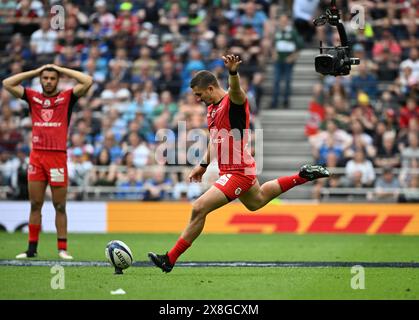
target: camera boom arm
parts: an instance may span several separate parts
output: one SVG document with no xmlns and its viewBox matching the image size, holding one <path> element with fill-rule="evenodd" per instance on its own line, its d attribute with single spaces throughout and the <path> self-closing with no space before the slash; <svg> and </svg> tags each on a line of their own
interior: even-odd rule
<svg viewBox="0 0 419 320">
<path fill-rule="evenodd" d="M 326 10 L 324 14 L 313 20 L 313 24 L 317 27 L 323 25 L 327 23 L 337 28 L 341 44 L 340 46 L 336 47 L 323 47 L 320 41 L 320 56 L 324 55 L 323 54 L 323 49 L 335 49 L 333 50 L 338 51 L 344 52 L 344 56 L 342 58 L 343 64 L 342 62 L 341 70 L 334 70 L 326 73 L 320 72 L 324 74 L 341 75 L 349 74 L 350 66 L 354 64 L 359 64 L 359 59 L 354 58 L 350 58 L 350 44 L 348 40 L 344 26 L 340 20 L 340 15 L 339 11 L 336 6 L 336 0 L 331 0 L 331 6 Z M 316 70 L 317 72 L 317 65 Z"/>
</svg>

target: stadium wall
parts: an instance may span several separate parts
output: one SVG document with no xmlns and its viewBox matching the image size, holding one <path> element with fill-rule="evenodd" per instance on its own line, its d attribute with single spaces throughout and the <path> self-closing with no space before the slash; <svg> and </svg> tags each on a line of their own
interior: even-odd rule
<svg viewBox="0 0 419 320">
<path fill-rule="evenodd" d="M 239 203 L 232 203 L 211 213 L 207 220 L 204 232 L 209 233 L 295 233 L 299 234 L 312 233 L 390 234 L 419 235 L 419 204 L 286 204 L 279 202 L 270 204 L 255 212 L 250 212 Z M 68 202 L 67 211 L 69 216 L 68 227 L 69 232 L 119 232 L 160 233 L 180 233 L 189 220 L 191 207 L 190 203 L 165 202 Z M 24 228 L 27 224 L 29 208 L 29 202 L 0 202 L 0 225 L 10 232 Z M 43 209 L 43 232 L 55 232 L 55 214 L 52 204 L 47 202 Z"/>
</svg>

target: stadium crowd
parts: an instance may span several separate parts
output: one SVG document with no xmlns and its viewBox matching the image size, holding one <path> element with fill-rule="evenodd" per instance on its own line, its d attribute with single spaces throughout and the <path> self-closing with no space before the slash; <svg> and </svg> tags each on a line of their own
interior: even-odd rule
<svg viewBox="0 0 419 320">
<path fill-rule="evenodd" d="M 255 1 L 226 0 L 164 1 L 156 0 L 110 1 L 0 0 L 0 79 L 51 62 L 90 74 L 94 79 L 94 86 L 85 97 L 79 99 L 71 120 L 68 150 L 70 186 L 81 188 L 72 194 L 75 200 L 100 192 L 116 199 L 141 199 L 154 201 L 163 199 L 190 200 L 200 195 L 205 187 L 185 182 L 185 175 L 191 163 L 183 159 L 185 152 L 177 147 L 178 161 L 169 165 L 155 156 L 160 143 L 157 138 L 161 129 L 172 129 L 175 134 L 184 122 L 187 131 L 206 128 L 206 108 L 197 102 L 189 90 L 189 82 L 195 71 L 206 69 L 213 71 L 226 86 L 226 74 L 221 56 L 228 51 L 241 56 L 243 61 L 240 71 L 243 87 L 247 90 L 253 117 L 258 115 L 262 95 L 265 65 L 276 57 L 271 55 L 278 21 L 278 6 L 292 11 L 293 25 L 306 46 L 319 39 L 335 45 L 339 37 L 329 28 L 313 28 L 306 10 L 316 14 L 328 1 L 313 0 Z M 348 27 L 347 31 L 352 41 L 354 55 L 362 59 L 361 65 L 352 69 L 351 77 L 324 77 L 314 88 L 313 98 L 309 105 L 310 119 L 306 126 L 306 133 L 312 146 L 315 161 L 329 167 L 342 168 L 342 174 L 316 184 L 313 198 L 322 199 L 324 187 L 377 188 L 374 197 L 393 198 L 400 196 L 392 191 L 394 187 L 417 188 L 419 155 L 418 139 L 419 115 L 418 97 L 419 75 L 418 44 L 418 12 L 416 0 L 362 1 L 343 1 L 337 1 L 344 12 L 345 25 L 350 26 L 350 6 L 358 3 L 366 8 L 365 28 L 356 30 Z M 11 187 L 0 192 L 0 198 L 27 199 L 26 174 L 31 137 L 31 122 L 26 104 L 2 90 L 0 96 L 0 186 Z M 60 4 L 65 8 L 65 22 L 62 28 L 51 28 L 50 6 Z M 64 90 L 75 84 L 63 77 L 59 87 Z M 23 84 L 40 91 L 39 79 Z M 410 201 L 419 195 L 405 192 L 405 201 Z M 385 173 L 377 179 L 377 168 Z M 110 188 L 116 188 L 117 192 L 106 192 Z"/>
<path fill-rule="evenodd" d="M 339 168 L 331 179 L 316 182 L 313 198 L 320 199 L 328 195 L 323 188 L 351 188 L 350 192 L 337 193 L 344 197 L 353 192 L 352 198 L 367 196 L 367 200 L 394 201 L 419 201 L 419 146 L 418 142 L 419 130 L 419 58 L 418 54 L 419 42 L 419 7 L 417 1 L 351 1 L 350 5 L 359 4 L 365 7 L 365 27 L 361 29 L 350 28 L 350 15 L 346 16 L 347 32 L 353 44 L 353 55 L 361 59 L 361 65 L 353 68 L 350 76 L 336 78 L 327 76 L 314 87 L 312 99 L 309 106 L 310 118 L 306 125 L 306 132 L 313 151 L 313 156 L 317 163 L 332 168 Z M 336 44 L 340 37 L 334 32 L 325 32 L 320 36 L 331 44 Z M 372 192 L 363 193 L 362 188 L 371 188 Z"/>
<path fill-rule="evenodd" d="M 94 85 L 86 97 L 79 99 L 71 119 L 68 149 L 68 160 L 70 185 L 74 187 L 94 187 L 96 191 L 117 186 L 117 192 L 107 193 L 109 197 L 152 200 L 171 199 L 193 199 L 203 193 L 199 185 L 185 183 L 185 166 L 191 165 L 185 157 L 190 141 L 183 150 L 177 149 L 178 157 L 170 165 L 184 165 L 176 170 L 169 170 L 169 165 L 154 155 L 162 141 L 158 141 L 160 129 L 172 129 L 176 136 L 172 147 L 176 149 L 176 142 L 191 130 L 206 128 L 206 108 L 197 102 L 189 90 L 189 82 L 194 73 L 207 68 L 218 76 L 226 87 L 227 76 L 221 56 L 228 52 L 242 55 L 241 75 L 243 86 L 248 92 L 253 115 L 258 112 L 257 108 L 261 93 L 262 71 L 270 49 L 264 37 L 270 7 L 268 2 L 240 1 L 163 1 L 157 0 L 135 1 L 72 1 L 6 0 L 0 2 L 1 57 L 0 79 L 50 62 L 90 74 L 94 79 Z M 31 141 L 31 120 L 26 103 L 11 96 L 2 89 L 0 101 L 0 185 L 12 187 L 0 194 L 0 198 L 27 199 L 26 172 Z M 50 15 L 50 7 L 56 4 L 62 5 L 65 13 L 64 25 L 55 28 Z M 59 85 L 60 90 L 70 88 L 75 84 L 62 76 Z M 23 84 L 41 91 L 38 78 Z M 73 193 L 73 198 L 80 199 L 86 196 L 88 189 L 79 188 L 80 192 Z M 181 125 L 186 126 L 186 132 L 178 131 Z"/>
</svg>

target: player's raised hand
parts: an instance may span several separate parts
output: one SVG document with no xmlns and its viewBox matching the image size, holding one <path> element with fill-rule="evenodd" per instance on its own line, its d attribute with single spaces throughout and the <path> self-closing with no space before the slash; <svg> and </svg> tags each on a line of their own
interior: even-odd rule
<svg viewBox="0 0 419 320">
<path fill-rule="evenodd" d="M 200 182 L 202 181 L 202 177 L 205 172 L 206 172 L 206 168 L 203 167 L 199 165 L 195 167 L 194 168 L 189 175 L 188 179 L 190 183 L 191 182 Z"/>
<path fill-rule="evenodd" d="M 233 55 L 224 55 L 226 56 L 222 56 L 222 58 L 226 67 L 228 68 L 228 70 L 233 72 L 237 71 L 238 68 L 242 61 L 239 56 Z"/>
</svg>

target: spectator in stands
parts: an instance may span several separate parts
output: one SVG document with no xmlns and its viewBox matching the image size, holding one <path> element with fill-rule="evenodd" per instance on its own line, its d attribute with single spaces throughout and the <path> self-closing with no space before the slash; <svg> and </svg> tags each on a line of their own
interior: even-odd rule
<svg viewBox="0 0 419 320">
<path fill-rule="evenodd" d="M 9 122 L 1 122 L 0 125 L 0 145 L 3 149 L 13 153 L 14 152 L 16 151 L 16 148 L 19 143 L 22 142 L 23 138 L 22 133 L 18 130 L 19 129 Z"/>
<path fill-rule="evenodd" d="M 330 188 L 334 189 L 337 188 L 342 187 L 341 178 L 337 175 L 333 175 L 333 174 L 328 178 L 330 179 L 316 181 L 312 191 L 312 198 L 316 200 L 320 200 L 324 198 L 327 198 L 333 195 L 333 198 L 337 198 L 335 197 L 341 198 L 341 194 L 339 193 L 335 194 L 327 189 L 323 189 L 326 188 Z"/>
<path fill-rule="evenodd" d="M 330 158 L 336 158 L 336 164 L 342 160 L 343 158 L 343 150 L 342 146 L 334 141 L 333 137 L 329 136 L 327 140 L 323 142 L 318 151 L 317 164 L 320 165 L 326 166 L 327 162 L 330 161 Z"/>
<path fill-rule="evenodd" d="M 362 92 L 358 94 L 357 100 L 357 104 L 352 111 L 351 116 L 351 120 L 359 120 L 362 124 L 366 133 L 371 134 L 373 133 L 378 120 L 375 114 L 373 107 L 371 106 L 369 96 L 365 93 Z"/>
<path fill-rule="evenodd" d="M 152 114 L 154 109 L 159 103 L 159 97 L 155 89 L 155 87 L 152 81 L 148 80 L 144 83 L 144 87 L 142 92 L 143 110 L 143 111 L 148 119 L 152 119 Z"/>
<path fill-rule="evenodd" d="M 305 125 L 305 132 L 306 136 L 310 136 L 318 133 L 320 126 L 325 117 L 325 109 L 324 105 L 325 101 L 325 97 L 323 89 L 323 85 L 320 83 L 316 83 L 313 87 L 313 92 L 312 97 L 309 103 L 309 112 L 310 116 Z"/>
<path fill-rule="evenodd" d="M 94 161 L 95 169 L 90 171 L 89 181 L 89 185 L 98 186 L 115 186 L 117 178 L 117 170 L 116 165 L 111 163 L 111 156 L 109 151 L 107 148 L 103 148 L 95 158 Z"/>
<path fill-rule="evenodd" d="M 107 78 L 107 71 L 101 72 L 97 66 L 97 60 L 93 59 L 89 59 L 84 63 L 84 67 L 83 70 L 87 73 L 91 75 L 96 83 L 101 84 L 103 84 Z"/>
<path fill-rule="evenodd" d="M 68 156 L 71 157 L 76 149 L 80 149 L 82 150 L 83 154 L 90 158 L 90 156 L 94 154 L 94 149 L 93 145 L 87 142 L 86 139 L 86 135 L 78 129 L 77 132 L 72 134 L 70 139 L 70 143 L 71 147 L 69 148 L 68 149 Z"/>
<path fill-rule="evenodd" d="M 31 8 L 31 0 L 21 0 L 18 6 L 15 7 L 16 9 L 14 16 L 14 18 L 10 21 L 14 23 L 14 33 L 22 33 L 25 37 L 29 36 L 39 27 L 40 19 L 39 15 L 35 10 Z"/>
<path fill-rule="evenodd" d="M 419 174 L 412 174 L 409 179 L 405 189 L 403 188 L 400 195 L 399 200 L 399 202 L 405 202 L 418 203 L 419 201 L 419 194 L 418 190 L 419 186 Z"/>
<path fill-rule="evenodd" d="M 0 24 L 4 24 L 12 22 L 11 21 L 11 19 L 14 15 L 16 7 L 16 1 L 12 0 L 1 0 L 0 3 Z"/>
<path fill-rule="evenodd" d="M 376 76 L 368 69 L 366 61 L 365 63 L 363 60 L 357 68 L 359 73 L 357 76 L 353 76 L 351 82 L 351 98 L 356 100 L 356 98 L 360 92 L 365 92 L 370 98 L 376 100 L 378 93 L 378 84 Z"/>
<path fill-rule="evenodd" d="M 108 12 L 106 2 L 105 0 L 96 0 L 94 4 L 94 6 L 97 11 L 90 15 L 89 19 L 91 23 L 96 20 L 99 23 L 100 27 L 100 35 L 103 37 L 110 37 L 115 23 L 115 16 L 110 12 Z"/>
<path fill-rule="evenodd" d="M 141 47 L 139 51 L 139 57 L 134 61 L 132 69 L 132 74 L 135 81 L 140 79 L 144 81 L 144 79 L 141 79 L 141 71 L 144 70 L 144 66 L 148 68 L 148 72 L 153 75 L 157 70 L 159 66 L 157 61 L 151 57 L 151 52 L 150 48 L 146 47 Z"/>
<path fill-rule="evenodd" d="M 19 61 L 23 63 L 30 63 L 30 62 L 32 58 L 32 53 L 29 47 L 20 33 L 17 33 L 12 36 L 10 43 L 6 44 L 6 49 L 5 56 L 2 58 L 6 60 L 4 61 L 9 61 L 9 63 L 12 61 Z"/>
<path fill-rule="evenodd" d="M 171 2 L 165 10 L 165 11 L 160 14 L 159 24 L 163 29 L 165 31 L 177 35 L 185 31 L 187 27 L 188 23 L 188 18 L 185 12 L 181 8 L 180 4 L 176 2 Z"/>
<path fill-rule="evenodd" d="M 391 55 L 400 58 L 401 54 L 402 53 L 401 48 L 397 41 L 394 37 L 390 30 L 383 30 L 381 37 L 381 40 L 378 41 L 377 40 L 372 49 L 372 52 L 374 60 L 380 59 L 381 55 L 387 50 Z"/>
<path fill-rule="evenodd" d="M 122 36 L 133 37 L 137 35 L 139 31 L 139 21 L 137 16 L 132 13 L 133 4 L 129 2 L 122 2 L 119 7 L 118 17 L 117 17 L 113 26 L 113 36 Z"/>
<path fill-rule="evenodd" d="M 409 54 L 409 58 L 406 59 L 401 62 L 400 67 L 400 76 L 403 71 L 405 67 L 410 67 L 412 71 L 413 76 L 417 79 L 419 79 L 419 59 L 418 48 L 414 47 L 410 49 Z"/>
<path fill-rule="evenodd" d="M 133 161 L 136 167 L 141 168 L 145 167 L 148 163 L 150 152 L 150 150 L 145 141 L 139 136 L 137 132 L 131 132 L 128 137 L 128 139 L 124 144 L 123 142 L 123 147 L 124 153 L 128 152 L 132 153 L 134 158 Z"/>
<path fill-rule="evenodd" d="M 147 179 L 144 184 L 144 187 L 146 191 L 144 200 L 149 201 L 157 201 L 166 199 L 169 197 L 169 193 L 172 189 L 173 182 L 168 178 L 166 176 L 165 170 L 161 169 L 160 170 L 156 169 L 153 174 L 151 178 Z"/>
<path fill-rule="evenodd" d="M 30 150 L 28 146 L 23 144 L 18 146 L 16 156 L 12 161 L 14 169 L 10 178 L 10 185 L 13 189 L 13 199 L 18 200 L 27 200 L 29 196 L 28 190 L 27 177 L 27 171 L 29 164 L 29 152 Z"/>
<path fill-rule="evenodd" d="M 319 3 L 319 0 L 294 0 L 293 5 L 293 15 L 294 24 L 299 34 L 303 37 L 305 42 L 309 45 L 312 41 L 313 37 L 316 33 L 315 28 L 312 22 L 316 15 Z"/>
<path fill-rule="evenodd" d="M 190 89 L 189 86 L 190 80 L 192 79 L 194 72 L 205 69 L 205 65 L 199 50 L 195 49 L 192 49 L 189 53 L 188 62 L 186 63 L 184 68 L 182 72 L 182 90 L 181 92 L 183 93 Z"/>
<path fill-rule="evenodd" d="M 365 68 L 374 74 L 376 74 L 378 66 L 367 56 L 367 52 L 363 44 L 359 43 L 357 43 L 353 45 L 352 49 L 353 57 L 360 59 L 361 63 L 367 66 Z M 358 76 L 359 74 L 359 67 L 355 67 L 357 66 L 351 68 L 351 73 L 352 77 Z"/>
<path fill-rule="evenodd" d="M 413 91 L 415 87 L 419 82 L 419 75 L 414 74 L 413 71 L 412 67 L 408 65 L 404 66 L 398 79 L 398 83 L 400 87 L 400 92 L 406 95 L 408 95 Z"/>
<path fill-rule="evenodd" d="M 195 182 L 186 182 L 186 177 L 190 174 L 186 171 L 177 173 L 177 180 L 173 187 L 173 191 L 172 198 L 179 201 L 192 201 L 198 198 L 203 192 L 202 188 L 200 184 Z"/>
<path fill-rule="evenodd" d="M 312 147 L 312 151 L 315 158 L 317 159 L 319 155 L 319 151 L 322 145 L 326 145 L 332 141 L 334 148 L 338 148 L 344 152 L 345 152 L 347 148 L 351 145 L 352 139 L 348 133 L 341 129 L 337 128 L 336 122 L 330 120 L 326 122 L 326 130 L 319 133 L 315 135 L 309 137 L 309 141 Z"/>
<path fill-rule="evenodd" d="M 397 98 L 394 94 L 394 93 L 389 90 L 384 90 L 386 91 L 383 91 L 374 108 L 377 114 L 382 114 L 386 112 L 387 110 L 391 110 L 394 112 L 398 109 L 398 105 Z"/>
<path fill-rule="evenodd" d="M 374 161 L 375 166 L 383 168 L 386 167 L 400 167 L 400 155 L 397 146 L 395 142 L 395 137 L 396 135 L 394 131 L 386 131 L 382 137 L 382 146 L 377 149 L 377 155 Z"/>
<path fill-rule="evenodd" d="M 31 49 L 33 54 L 37 56 L 37 61 L 41 60 L 42 61 L 52 60 L 51 58 L 55 51 L 55 47 L 58 36 L 57 31 L 50 29 L 50 18 L 43 18 L 41 21 L 40 29 L 36 31 L 31 35 L 30 42 Z"/>
<path fill-rule="evenodd" d="M 101 128 L 101 124 L 99 120 L 96 116 L 93 115 L 93 113 L 91 109 L 87 107 L 88 108 L 83 108 L 81 112 L 81 118 L 78 123 L 83 123 L 83 128 L 85 129 L 86 139 L 90 144 L 94 144 L 95 139 L 96 141 L 96 137 L 100 132 Z M 78 125 L 77 129 L 80 131 L 81 129 Z M 79 100 L 79 106 L 80 104 L 80 98 Z"/>
<path fill-rule="evenodd" d="M 152 23 L 154 25 L 158 25 L 159 17 L 159 12 L 161 8 L 161 2 L 157 0 L 145 0 L 147 1 L 142 1 L 142 2 L 138 11 L 138 16 L 141 21 Z"/>
<path fill-rule="evenodd" d="M 249 24 L 244 24 L 246 25 L 237 27 L 236 32 L 233 38 L 229 52 L 232 54 L 240 56 L 242 60 L 241 71 L 241 75 L 252 79 L 255 73 L 258 72 L 260 67 L 259 62 L 259 58 L 261 54 L 260 36 L 253 27 Z"/>
<path fill-rule="evenodd" d="M 298 34 L 289 23 L 287 15 L 281 15 L 279 22 L 279 27 L 275 34 L 275 43 L 274 52 L 275 60 L 274 86 L 273 99 L 271 104 L 271 108 L 278 108 L 278 100 L 281 95 L 280 90 L 281 82 L 283 79 L 285 88 L 282 104 L 284 108 L 289 108 L 289 98 L 291 94 L 291 87 L 293 68 L 294 64 L 298 57 L 298 51 L 302 48 L 303 44 Z"/>
<path fill-rule="evenodd" d="M 419 28 L 417 27 L 416 16 L 415 18 L 415 13 L 413 11 L 413 17 L 409 18 L 407 17 L 408 20 L 404 24 L 400 25 L 401 32 L 400 33 L 397 38 L 400 42 L 401 46 L 405 51 L 410 49 L 417 48 L 417 43 L 419 36 Z"/>
<path fill-rule="evenodd" d="M 122 150 L 121 148 L 115 140 L 115 138 L 114 133 L 110 130 L 109 130 L 105 132 L 103 142 L 103 147 L 101 144 L 99 149 L 94 153 L 98 155 L 103 148 L 107 148 L 110 152 L 111 160 L 114 163 L 118 163 L 121 161 L 122 155 Z"/>
<path fill-rule="evenodd" d="M 129 69 L 124 66 L 122 62 L 118 61 L 109 66 L 109 70 L 106 81 L 116 81 L 120 84 L 125 87 L 128 86 L 131 80 L 131 75 L 130 77 Z"/>
<path fill-rule="evenodd" d="M 408 126 L 411 119 L 417 119 L 419 122 L 419 106 L 414 98 L 408 98 L 406 102 L 406 105 L 401 108 L 400 112 L 399 121 L 400 129 L 406 129 Z"/>
<path fill-rule="evenodd" d="M 120 173 L 118 177 L 117 188 L 118 186 L 117 197 L 118 199 L 131 200 L 143 200 L 145 196 L 146 192 L 144 187 L 143 176 L 143 172 L 134 168 L 128 168 L 126 175 Z"/>
<path fill-rule="evenodd" d="M 72 153 L 69 159 L 68 164 L 68 173 L 70 185 L 75 186 L 87 186 L 88 184 L 89 173 L 93 166 L 90 160 L 86 160 L 86 156 L 81 148 L 75 148 Z"/>
<path fill-rule="evenodd" d="M 366 159 L 363 149 L 357 149 L 354 154 L 354 158 L 348 161 L 345 167 L 345 171 L 346 185 L 350 187 L 361 187 L 370 186 L 374 183 L 375 177 L 375 173 L 373 165 L 371 161 Z"/>
<path fill-rule="evenodd" d="M 400 54 L 393 54 L 389 48 L 387 46 L 378 52 L 376 57 L 374 57 L 374 61 L 377 65 L 377 76 L 380 81 L 386 81 L 391 82 L 397 78 L 399 72 Z"/>
<path fill-rule="evenodd" d="M 392 167 L 384 167 L 382 176 L 378 177 L 375 183 L 374 188 L 374 198 L 378 200 L 387 200 L 394 201 L 398 199 L 400 190 L 399 192 L 400 185 L 398 180 L 396 176 L 394 175 Z"/>
<path fill-rule="evenodd" d="M 174 99 L 178 100 L 179 96 L 181 87 L 180 82 L 180 76 L 176 73 L 172 62 L 167 61 L 163 63 L 160 77 L 156 80 L 157 86 L 157 92 L 160 94 L 166 90 L 170 92 Z"/>
<path fill-rule="evenodd" d="M 264 27 L 265 29 L 265 24 L 267 20 L 267 16 L 266 15 L 262 10 L 258 10 L 257 5 L 254 1 L 248 1 L 244 6 L 244 13 L 240 16 L 239 21 L 240 26 L 251 25 L 254 30 L 258 33 L 260 37 L 263 37 Z"/>
<path fill-rule="evenodd" d="M 402 150 L 401 153 L 401 164 L 402 168 L 413 168 L 414 166 L 413 162 L 419 163 L 419 136 L 418 138 L 419 133 L 417 132 L 410 132 L 408 135 L 408 143 L 407 147 Z"/>
<path fill-rule="evenodd" d="M 160 96 L 160 104 L 155 107 L 153 111 L 151 116 L 153 121 L 157 118 L 161 116 L 166 116 L 169 118 L 168 121 L 172 121 L 171 120 L 178 111 L 178 108 L 177 104 L 173 101 L 173 99 L 169 91 L 163 91 Z"/>
<path fill-rule="evenodd" d="M 346 150 L 345 154 L 345 158 L 353 158 L 355 150 L 362 149 L 366 153 L 366 157 L 370 159 L 374 158 L 375 154 L 376 154 L 376 150 L 373 144 L 373 140 L 371 136 L 364 132 L 362 124 L 359 120 L 353 120 L 351 123 L 352 143 L 350 147 Z"/>
<path fill-rule="evenodd" d="M 81 63 L 80 54 L 74 50 L 71 46 L 66 46 L 63 50 L 60 55 L 57 55 L 54 61 L 55 64 L 65 66 L 73 69 L 80 70 L 81 70 Z"/>
<path fill-rule="evenodd" d="M 349 107 L 348 101 L 340 94 L 336 94 L 332 97 L 331 101 L 335 111 L 334 119 L 338 124 L 339 128 L 347 130 L 348 128 L 349 130 L 350 120 L 351 122 Z"/>
</svg>

